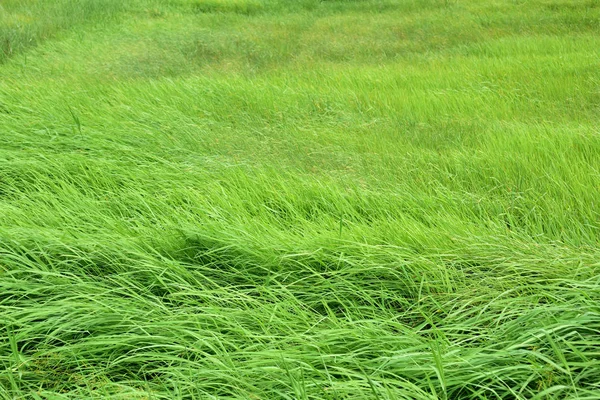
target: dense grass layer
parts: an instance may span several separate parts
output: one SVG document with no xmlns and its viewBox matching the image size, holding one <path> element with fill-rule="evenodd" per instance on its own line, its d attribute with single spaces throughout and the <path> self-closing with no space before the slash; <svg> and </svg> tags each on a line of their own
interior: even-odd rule
<svg viewBox="0 0 600 400">
<path fill-rule="evenodd" d="M 471 1 L 415 0 L 316 1 L 258 0 L 57 0 L 39 1 L 7 0 L 0 7 L 0 399 L 194 399 L 217 398 L 260 399 L 600 399 L 600 2 L 593 0 Z"/>
</svg>

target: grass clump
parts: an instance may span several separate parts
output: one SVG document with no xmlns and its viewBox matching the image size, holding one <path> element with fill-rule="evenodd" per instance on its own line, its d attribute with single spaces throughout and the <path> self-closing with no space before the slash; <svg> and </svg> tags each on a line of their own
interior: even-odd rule
<svg viewBox="0 0 600 400">
<path fill-rule="evenodd" d="M 0 399 L 79 399 L 83 398 L 162 399 L 236 398 L 241 399 L 595 399 L 600 391 L 600 211 L 598 110 L 600 102 L 599 8 L 595 2 L 387 1 L 68 1 L 3 1 L 0 16 L 0 37 L 5 43 L 0 62 Z"/>
</svg>

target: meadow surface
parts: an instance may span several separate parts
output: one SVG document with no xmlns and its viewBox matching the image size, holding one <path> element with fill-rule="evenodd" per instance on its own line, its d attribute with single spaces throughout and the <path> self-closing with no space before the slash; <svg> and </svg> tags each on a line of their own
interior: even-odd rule
<svg viewBox="0 0 600 400">
<path fill-rule="evenodd" d="M 4 0 L 0 2 L 0 400 L 13 399 L 600 399 L 600 0 Z"/>
</svg>

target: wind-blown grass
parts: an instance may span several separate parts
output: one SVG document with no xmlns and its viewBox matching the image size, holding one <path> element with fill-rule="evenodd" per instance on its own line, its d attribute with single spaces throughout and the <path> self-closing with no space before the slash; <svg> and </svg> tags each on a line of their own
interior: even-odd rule
<svg viewBox="0 0 600 400">
<path fill-rule="evenodd" d="M 0 6 L 0 39 L 11 39 L 0 58 L 0 399 L 160 398 L 321 399 L 501 399 L 600 398 L 600 206 L 600 134 L 599 3 L 595 1 L 462 1 L 162 1 L 104 2 L 55 0 L 44 2 L 7 1 Z"/>
</svg>

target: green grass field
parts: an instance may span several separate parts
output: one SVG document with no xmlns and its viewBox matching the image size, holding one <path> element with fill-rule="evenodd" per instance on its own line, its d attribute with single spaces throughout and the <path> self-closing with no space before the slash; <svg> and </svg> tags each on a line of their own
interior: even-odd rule
<svg viewBox="0 0 600 400">
<path fill-rule="evenodd" d="M 600 0 L 1 0 L 0 5 L 0 399 L 578 399 L 600 399 Z"/>
</svg>

